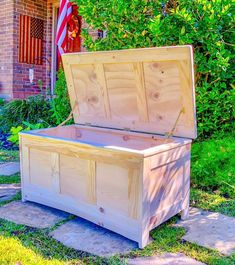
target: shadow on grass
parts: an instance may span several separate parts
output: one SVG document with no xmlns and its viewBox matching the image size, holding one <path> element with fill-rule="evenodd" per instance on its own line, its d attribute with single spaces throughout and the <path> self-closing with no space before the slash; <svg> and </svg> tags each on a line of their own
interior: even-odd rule
<svg viewBox="0 0 235 265">
<path fill-rule="evenodd" d="M 217 194 L 205 192 L 205 191 L 198 189 L 191 189 L 191 206 L 200 208 L 211 211 L 218 212 L 233 217 L 235 217 L 235 199 L 228 199 L 221 196 Z"/>
</svg>

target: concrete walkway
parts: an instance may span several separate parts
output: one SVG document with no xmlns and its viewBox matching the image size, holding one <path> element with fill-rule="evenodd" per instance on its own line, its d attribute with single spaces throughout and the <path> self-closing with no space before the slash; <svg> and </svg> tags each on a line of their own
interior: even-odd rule
<svg viewBox="0 0 235 265">
<path fill-rule="evenodd" d="M 69 214 L 52 208 L 33 203 L 28 202 L 24 203 L 20 201 L 14 201 L 12 202 L 7 204 L 1 207 L 0 208 L 0 218 L 19 224 L 21 224 L 32 227 L 39 228 L 49 228 L 59 222 L 65 219 L 69 216 Z"/>
<path fill-rule="evenodd" d="M 8 201 L 14 198 L 15 195 L 19 192 L 21 188 L 20 189 L 20 184 L 0 184 L 0 202 Z"/>
<path fill-rule="evenodd" d="M 231 255 L 235 250 L 235 218 L 229 217 L 222 214 L 213 212 L 205 211 L 195 208 L 190 208 L 190 215 L 188 219 L 184 221 L 180 221 L 177 225 L 185 228 L 187 232 L 183 239 L 190 242 L 195 243 L 198 245 L 217 250 L 225 255 Z"/>
<path fill-rule="evenodd" d="M 131 258 L 128 262 L 128 265 L 206 265 L 189 257 L 188 257 L 182 253 L 176 253 L 178 254 L 172 253 L 166 253 L 164 254 L 159 256 L 147 257 L 143 257 L 132 259 Z"/>
<path fill-rule="evenodd" d="M 111 256 L 117 254 L 125 254 L 138 247 L 136 243 L 130 240 L 108 230 L 94 224 L 85 220 L 80 218 L 77 218 L 68 222 L 59 227 L 50 234 L 54 238 L 62 243 L 67 246 L 74 249 L 87 252 L 96 255 L 105 257 L 106 256 Z"/>
<path fill-rule="evenodd" d="M 9 162 L 7 163 L 1 163 L 0 166 L 0 176 L 9 176 L 17 173 L 20 172 L 20 163 L 18 162 Z"/>
</svg>

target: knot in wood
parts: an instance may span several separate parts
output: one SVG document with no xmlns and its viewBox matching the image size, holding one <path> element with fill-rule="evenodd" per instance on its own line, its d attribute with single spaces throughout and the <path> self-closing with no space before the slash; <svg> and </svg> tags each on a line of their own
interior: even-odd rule
<svg viewBox="0 0 235 265">
<path fill-rule="evenodd" d="M 154 68 L 158 68 L 159 64 L 157 63 L 153 63 L 152 65 Z"/>
<path fill-rule="evenodd" d="M 154 94 L 152 95 L 154 99 L 158 99 L 160 95 L 158 92 L 154 92 L 156 93 L 152 93 Z"/>
<path fill-rule="evenodd" d="M 100 207 L 99 210 L 102 214 L 103 213 L 105 212 L 104 208 Z"/>
<path fill-rule="evenodd" d="M 124 141 L 128 141 L 130 139 L 129 136 L 125 135 L 124 134 L 123 139 Z"/>
<path fill-rule="evenodd" d="M 98 101 L 98 97 L 97 96 L 93 96 L 89 98 L 88 97 L 87 101 L 93 103 L 97 103 Z"/>
</svg>

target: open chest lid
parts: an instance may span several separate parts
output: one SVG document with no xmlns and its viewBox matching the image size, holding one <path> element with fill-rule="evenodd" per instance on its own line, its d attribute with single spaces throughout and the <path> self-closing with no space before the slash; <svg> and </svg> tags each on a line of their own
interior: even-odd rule
<svg viewBox="0 0 235 265">
<path fill-rule="evenodd" d="M 196 123 L 194 82 L 193 59 L 192 46 L 176 46 L 172 47 L 149 48 L 99 52 L 92 52 L 65 54 L 62 56 L 64 67 L 75 123 L 96 126 L 159 134 L 167 134 L 182 137 L 195 139 L 197 134 Z"/>
</svg>

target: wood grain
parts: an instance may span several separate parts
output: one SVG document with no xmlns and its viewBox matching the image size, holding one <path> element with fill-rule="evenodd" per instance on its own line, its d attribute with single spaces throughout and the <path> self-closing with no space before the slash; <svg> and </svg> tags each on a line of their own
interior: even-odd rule
<svg viewBox="0 0 235 265">
<path fill-rule="evenodd" d="M 174 131 L 174 135 L 182 137 L 192 138 L 196 138 L 196 124 L 195 107 L 192 46 L 178 46 L 176 47 L 171 47 L 140 49 L 102 52 L 85 53 L 65 54 L 63 57 L 66 77 L 69 88 L 72 105 L 74 101 L 74 97 L 78 99 L 79 109 L 79 113 L 74 113 L 76 124 L 91 124 L 97 126 L 122 129 L 126 128 L 134 131 L 147 132 L 158 134 L 166 134 L 170 132 L 176 121 L 179 112 L 183 109 L 185 110 L 181 116 Z"/>
</svg>

